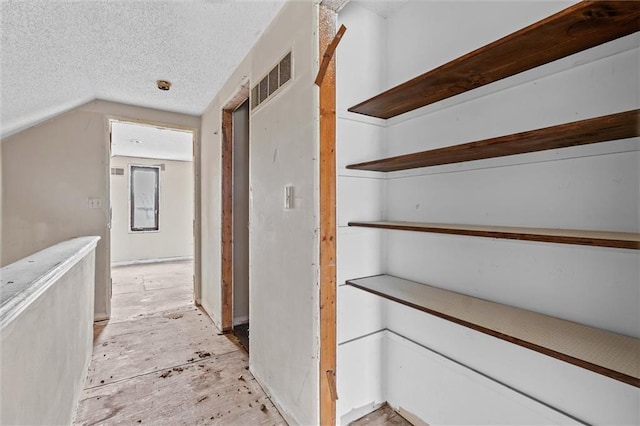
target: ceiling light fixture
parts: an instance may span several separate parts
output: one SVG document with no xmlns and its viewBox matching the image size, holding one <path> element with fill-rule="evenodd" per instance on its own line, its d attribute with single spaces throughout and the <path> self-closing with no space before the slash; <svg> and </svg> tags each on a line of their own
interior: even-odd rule
<svg viewBox="0 0 640 426">
<path fill-rule="evenodd" d="M 172 83 L 168 81 L 162 80 L 157 80 L 157 85 L 158 89 L 165 91 L 171 90 L 170 89 Z"/>
</svg>

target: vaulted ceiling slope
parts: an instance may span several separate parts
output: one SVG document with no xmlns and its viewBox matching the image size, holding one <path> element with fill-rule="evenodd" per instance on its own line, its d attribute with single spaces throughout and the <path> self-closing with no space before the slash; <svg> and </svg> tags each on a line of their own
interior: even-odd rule
<svg viewBox="0 0 640 426">
<path fill-rule="evenodd" d="M 134 0 L 123 1 L 101 0 L 1 0 L 0 78 L 1 84 L 0 111 L 1 136 L 7 136 L 63 112 L 95 99 L 107 100 L 189 114 L 200 115 L 282 6 L 284 0 Z M 159 91 L 155 82 L 160 79 L 169 80 L 174 84 L 169 92 Z"/>
</svg>

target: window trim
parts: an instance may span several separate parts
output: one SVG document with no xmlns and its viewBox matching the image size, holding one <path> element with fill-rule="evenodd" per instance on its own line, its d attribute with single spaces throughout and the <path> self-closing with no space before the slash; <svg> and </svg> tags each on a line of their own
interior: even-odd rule
<svg viewBox="0 0 640 426">
<path fill-rule="evenodd" d="M 161 183 L 160 175 L 161 167 L 156 165 L 134 164 L 129 164 L 128 167 L 129 171 L 128 182 L 128 197 L 129 201 L 128 218 L 128 232 L 137 234 L 144 233 L 155 233 L 160 232 L 160 205 Z M 134 203 L 133 182 L 134 170 L 136 169 L 153 169 L 156 173 L 156 180 L 157 184 L 156 186 L 155 209 L 155 227 L 141 228 L 133 228 L 134 210 Z"/>
</svg>

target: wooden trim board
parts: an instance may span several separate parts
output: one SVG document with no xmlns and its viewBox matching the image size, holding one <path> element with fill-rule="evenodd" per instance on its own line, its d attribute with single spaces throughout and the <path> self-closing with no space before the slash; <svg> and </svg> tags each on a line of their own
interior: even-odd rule
<svg viewBox="0 0 640 426">
<path fill-rule="evenodd" d="M 434 233 L 505 239 L 509 239 L 556 243 L 605 247 L 631 249 L 640 250 L 640 234 L 634 233 L 565 229 L 536 228 L 520 227 L 451 224 L 429 223 L 394 221 L 385 221 L 367 222 L 349 221 L 348 226 Z"/>
<path fill-rule="evenodd" d="M 319 87 L 319 197 L 320 209 L 319 216 L 320 238 L 319 244 L 320 266 L 319 312 L 320 318 L 319 400 L 320 404 L 319 420 L 321 425 L 334 426 L 336 422 L 336 401 L 338 397 L 336 388 L 336 354 L 337 350 L 336 319 L 336 158 L 335 154 L 336 136 L 336 64 L 335 55 L 331 55 Z M 336 34 L 336 12 L 320 4 L 318 17 L 319 51 L 319 63 L 323 62 L 324 52 L 328 50 Z"/>
<path fill-rule="evenodd" d="M 618 113 L 520 133 L 414 153 L 355 164 L 346 166 L 351 169 L 388 172 L 441 165 L 534 152 L 623 139 L 640 136 L 640 110 L 633 110 Z"/>
<path fill-rule="evenodd" d="M 526 310 L 488 301 L 387 275 L 379 275 L 372 277 L 348 280 L 347 284 L 360 289 L 452 322 L 518 345 L 640 388 L 640 339 L 630 337 Z"/>
<path fill-rule="evenodd" d="M 232 117 L 233 111 L 225 108 L 222 112 L 222 159 L 221 206 L 222 210 L 221 215 L 221 315 L 221 321 L 222 331 L 227 332 L 231 331 L 232 327 L 233 305 L 232 270 L 233 264 L 233 232 L 232 228 L 233 182 L 233 150 Z"/>
<path fill-rule="evenodd" d="M 320 86 L 324 77 L 325 73 L 330 61 L 333 57 L 336 49 L 340 41 L 346 30 L 345 26 L 342 24 L 331 43 L 327 46 L 326 50 L 322 58 L 317 76 L 315 82 L 316 86 Z"/>
<path fill-rule="evenodd" d="M 349 111 L 380 118 L 387 119 L 456 95 L 525 71 L 624 36 L 640 30 L 640 1 L 584 1 L 491 43 L 350 108 Z"/>
<path fill-rule="evenodd" d="M 222 137 L 221 144 L 221 159 L 222 165 L 221 188 L 221 326 L 223 332 L 231 332 L 233 325 L 233 199 L 233 112 L 249 98 L 249 84 L 247 83 L 240 88 L 236 94 L 222 109 L 221 130 Z"/>
</svg>

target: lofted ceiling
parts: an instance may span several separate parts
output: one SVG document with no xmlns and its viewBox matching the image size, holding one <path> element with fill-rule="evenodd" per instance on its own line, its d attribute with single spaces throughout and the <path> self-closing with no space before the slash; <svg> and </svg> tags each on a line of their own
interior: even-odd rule
<svg viewBox="0 0 640 426">
<path fill-rule="evenodd" d="M 0 79 L 1 84 L 0 113 L 1 136 L 6 136 L 95 99 L 107 100 L 189 114 L 200 115 L 279 10 L 285 0 L 61 0 L 1 0 Z M 161 79 L 174 83 L 168 92 L 158 90 L 155 82 Z"/>
<path fill-rule="evenodd" d="M 381 16 L 382 17 L 387 18 L 396 12 L 404 6 L 409 0 L 351 0 L 352 3 L 355 3 Z"/>
<path fill-rule="evenodd" d="M 114 121 L 111 124 L 111 156 L 121 156 L 184 161 L 193 161 L 193 132 L 128 122 Z"/>
</svg>

